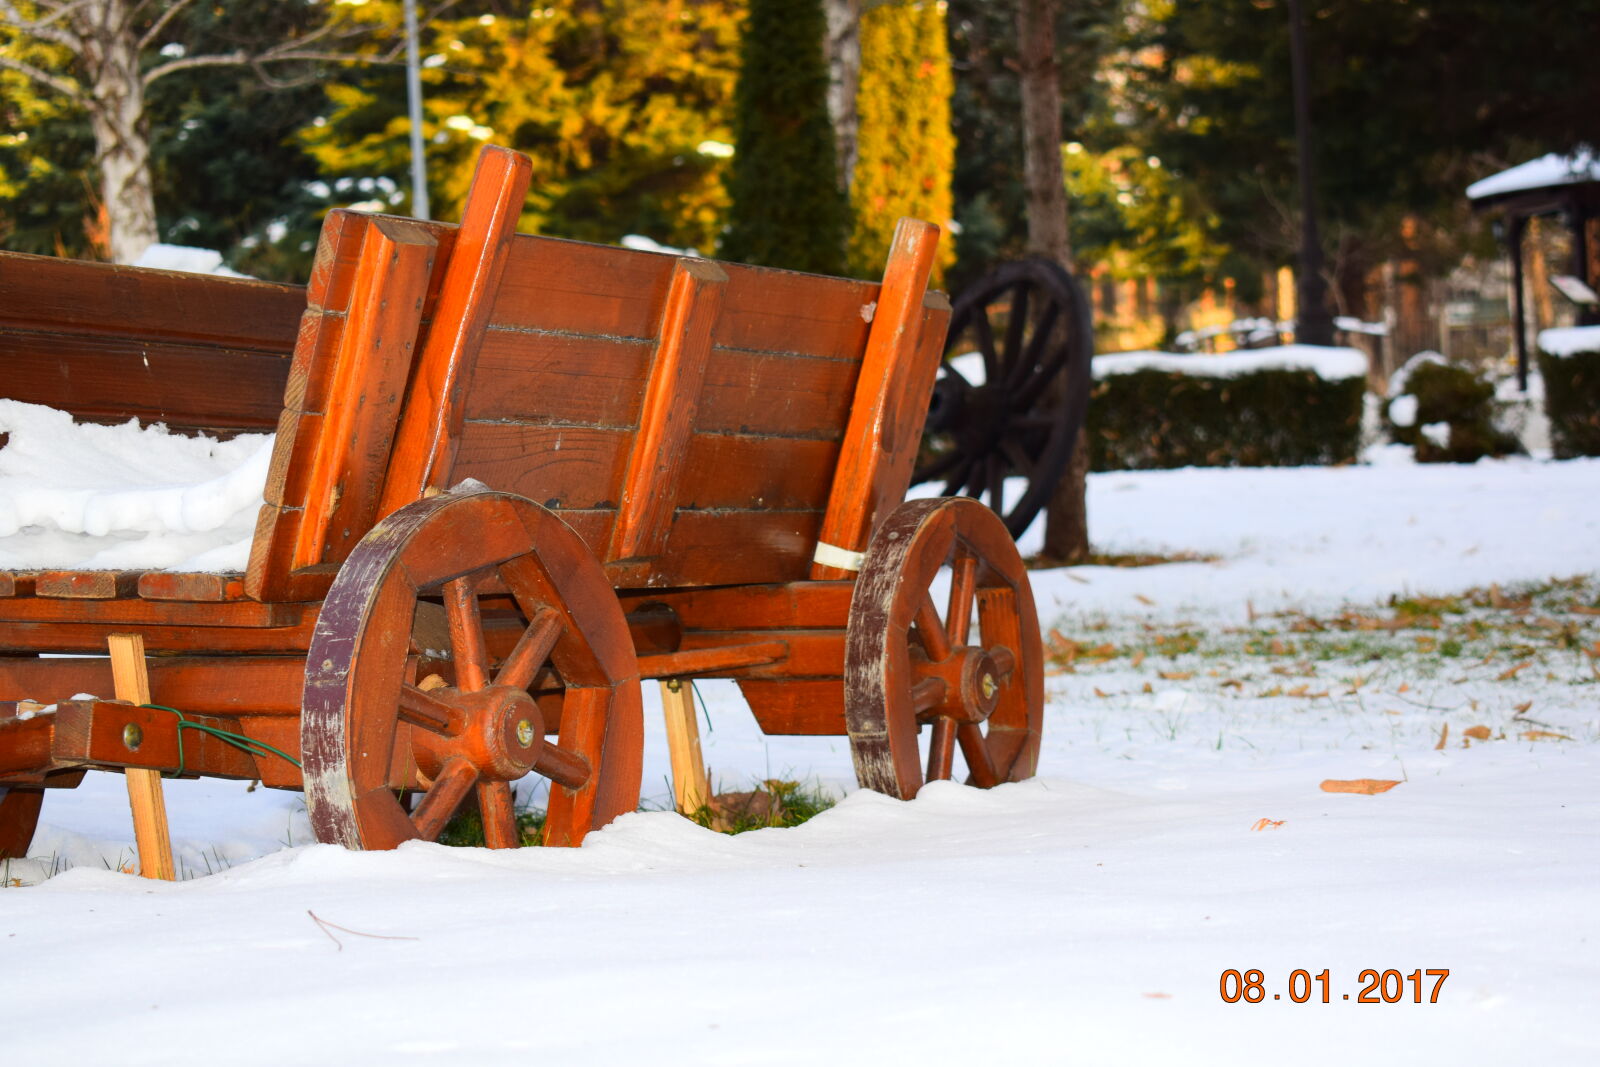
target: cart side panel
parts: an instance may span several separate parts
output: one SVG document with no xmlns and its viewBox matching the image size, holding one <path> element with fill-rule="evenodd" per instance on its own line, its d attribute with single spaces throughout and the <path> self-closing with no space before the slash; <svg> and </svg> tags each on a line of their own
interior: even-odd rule
<svg viewBox="0 0 1600 1067">
<path fill-rule="evenodd" d="M 230 433 L 271 431 L 277 422 L 305 293 L 301 287 L 0 252 L 0 397 L 55 407 L 86 421 L 164 423 L 174 430 Z"/>
<path fill-rule="evenodd" d="M 601 556 L 619 588 L 787 580 L 804 577 L 830 490 L 878 292 L 876 284 L 727 264 L 706 265 L 700 283 L 685 283 L 685 261 L 661 255 L 533 237 L 514 240 L 483 344 L 451 479 L 472 477 L 560 510 Z M 667 497 L 661 521 L 637 513 L 642 486 Z M 672 305 L 685 294 L 711 317 Z M 697 337 L 678 338 L 675 322 Z"/>
</svg>

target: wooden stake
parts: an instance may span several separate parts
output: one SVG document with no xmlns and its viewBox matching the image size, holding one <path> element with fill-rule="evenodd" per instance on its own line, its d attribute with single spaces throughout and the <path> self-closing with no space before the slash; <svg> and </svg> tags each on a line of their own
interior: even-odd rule
<svg viewBox="0 0 1600 1067">
<path fill-rule="evenodd" d="M 704 765 L 692 692 L 692 683 L 679 679 L 668 679 L 661 682 L 661 694 L 666 727 L 676 807 L 680 813 L 691 814 L 707 806 L 710 799 L 710 789 Z"/>
<path fill-rule="evenodd" d="M 176 878 L 160 772 L 155 770 L 129 767 L 125 772 L 140 864 L 142 877 L 172 881 Z M 142 635 L 136 634 L 111 634 L 108 638 L 116 699 L 142 705 L 151 701 Z"/>
</svg>

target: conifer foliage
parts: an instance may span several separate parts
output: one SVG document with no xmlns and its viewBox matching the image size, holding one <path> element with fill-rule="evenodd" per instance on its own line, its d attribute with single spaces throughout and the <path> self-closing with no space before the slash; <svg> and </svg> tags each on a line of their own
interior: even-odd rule
<svg viewBox="0 0 1600 1067">
<path fill-rule="evenodd" d="M 761 265 L 832 274 L 842 273 L 848 217 L 845 201 L 836 184 L 835 142 L 826 104 L 828 77 L 823 55 L 825 20 L 820 0 L 751 0 L 742 38 L 742 69 L 735 100 L 735 150 L 728 186 L 732 201 L 729 225 L 719 253 L 726 258 Z"/>
<path fill-rule="evenodd" d="M 953 212 L 951 186 L 955 149 L 950 108 L 953 85 L 943 5 L 931 0 L 895 0 L 863 13 L 860 28 L 862 70 L 857 99 L 859 119 L 858 154 L 851 189 L 854 222 L 848 248 L 848 263 L 851 274 L 876 278 L 885 260 L 897 220 L 907 215 L 947 226 Z M 954 242 L 942 240 L 935 282 L 955 259 Z"/>
</svg>

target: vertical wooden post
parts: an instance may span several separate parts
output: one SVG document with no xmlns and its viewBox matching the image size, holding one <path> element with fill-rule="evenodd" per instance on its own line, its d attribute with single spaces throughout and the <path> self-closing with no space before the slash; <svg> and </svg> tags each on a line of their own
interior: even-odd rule
<svg viewBox="0 0 1600 1067">
<path fill-rule="evenodd" d="M 707 806 L 710 800 L 710 791 L 704 764 L 693 700 L 692 683 L 681 679 L 667 679 L 660 682 L 676 807 L 680 813 L 691 814 Z"/>
<path fill-rule="evenodd" d="M 129 767 L 125 773 L 140 865 L 140 874 L 146 878 L 174 880 L 176 876 L 160 774 L 158 770 Z M 111 634 L 108 638 L 116 699 L 141 705 L 151 703 L 143 640 L 139 634 Z"/>
</svg>

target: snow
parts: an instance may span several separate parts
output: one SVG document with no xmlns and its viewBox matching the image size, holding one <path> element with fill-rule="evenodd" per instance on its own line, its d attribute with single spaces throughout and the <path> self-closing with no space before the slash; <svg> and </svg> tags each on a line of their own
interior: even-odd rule
<svg viewBox="0 0 1600 1067">
<path fill-rule="evenodd" d="M 1505 194 L 1560 185 L 1600 180 L 1600 159 L 1591 150 L 1583 149 L 1569 156 L 1552 153 L 1490 176 L 1467 186 L 1466 194 L 1469 199 L 1478 200 Z"/>
<path fill-rule="evenodd" d="M 213 780 L 166 783 L 174 843 L 186 881 L 165 885 L 116 872 L 134 857 L 122 780 L 102 772 L 48 797 L 31 856 L 0 871 L 36 887 L 0 891 L 1 990 L 9 1058 L 22 1063 L 526 1062 L 532 1056 L 562 1064 L 859 1063 L 1347 1064 L 1354 1061 L 1579 1066 L 1600 1062 L 1596 884 L 1600 871 L 1600 718 L 1586 643 L 1502 678 L 1522 652 L 1433 663 L 1339 654 L 1323 659 L 1153 654 L 1051 671 L 1040 778 L 987 792 L 938 782 L 909 804 L 858 791 L 802 827 L 722 837 L 661 810 L 627 815 L 577 849 L 494 852 L 420 844 L 367 855 L 311 844 L 300 796 Z M 1043 624 L 1079 641 L 1127 644 L 1179 631 L 1243 644 L 1269 612 L 1380 611 L 1386 599 L 1600 572 L 1600 460 L 1419 466 L 1392 447 L 1345 468 L 1186 470 L 1091 475 L 1090 525 L 1101 552 L 1188 552 L 1204 559 L 1137 568 L 1092 566 L 1032 573 Z M 704 683 L 706 761 L 727 788 L 778 775 L 847 789 L 852 771 L 842 738 L 763 738 L 730 683 Z M 1436 1002 L 1370 1005 L 1356 1003 L 1363 970 L 1450 969 Z M 645 796 L 660 806 L 669 762 L 653 686 L 647 686 Z M 1224 1004 L 1218 980 L 1226 969 L 1263 971 L 1265 1002 Z M 1332 1003 L 1291 1003 L 1289 973 L 1328 968 Z M 1401 780 L 1380 797 L 1323 793 L 1324 778 Z M 1531 716 L 1571 741 L 1523 740 L 1512 710 L 1531 700 Z M 1506 736 L 1461 748 L 1461 731 L 1476 723 Z M 1302 676 L 1320 692 L 1294 695 Z"/>
<path fill-rule="evenodd" d="M 1209 377 L 1232 377 L 1269 370 L 1308 370 L 1327 380 L 1339 380 L 1366 376 L 1367 372 L 1367 357 L 1357 349 L 1296 344 L 1213 355 L 1183 354 L 1148 351 L 1121 353 L 1096 356 L 1092 362 L 1095 379 L 1149 370 Z"/>
<path fill-rule="evenodd" d="M 248 278 L 249 276 L 235 271 L 223 265 L 222 253 L 212 250 L 156 243 L 149 246 L 132 265 L 139 267 L 181 272 L 205 274 L 236 278 Z"/>
<path fill-rule="evenodd" d="M 1560 358 L 1582 353 L 1600 353 L 1600 326 L 1583 326 L 1579 327 L 1555 328 L 1541 331 L 1538 336 L 1538 345 L 1541 350 L 1552 356 Z"/>
<path fill-rule="evenodd" d="M 272 450 L 272 435 L 242 435 L 229 441 L 172 434 L 159 425 L 141 428 L 135 420 L 119 426 L 79 425 L 66 412 L 10 400 L 0 400 L 0 432 L 10 439 L 0 451 L 0 569 L 60 568 L 227 571 L 244 570 Z"/>
<path fill-rule="evenodd" d="M 1390 420 L 1398 427 L 1408 427 L 1414 424 L 1418 408 L 1418 399 L 1412 394 L 1402 394 L 1394 398 L 1390 403 L 1388 408 Z"/>
</svg>

